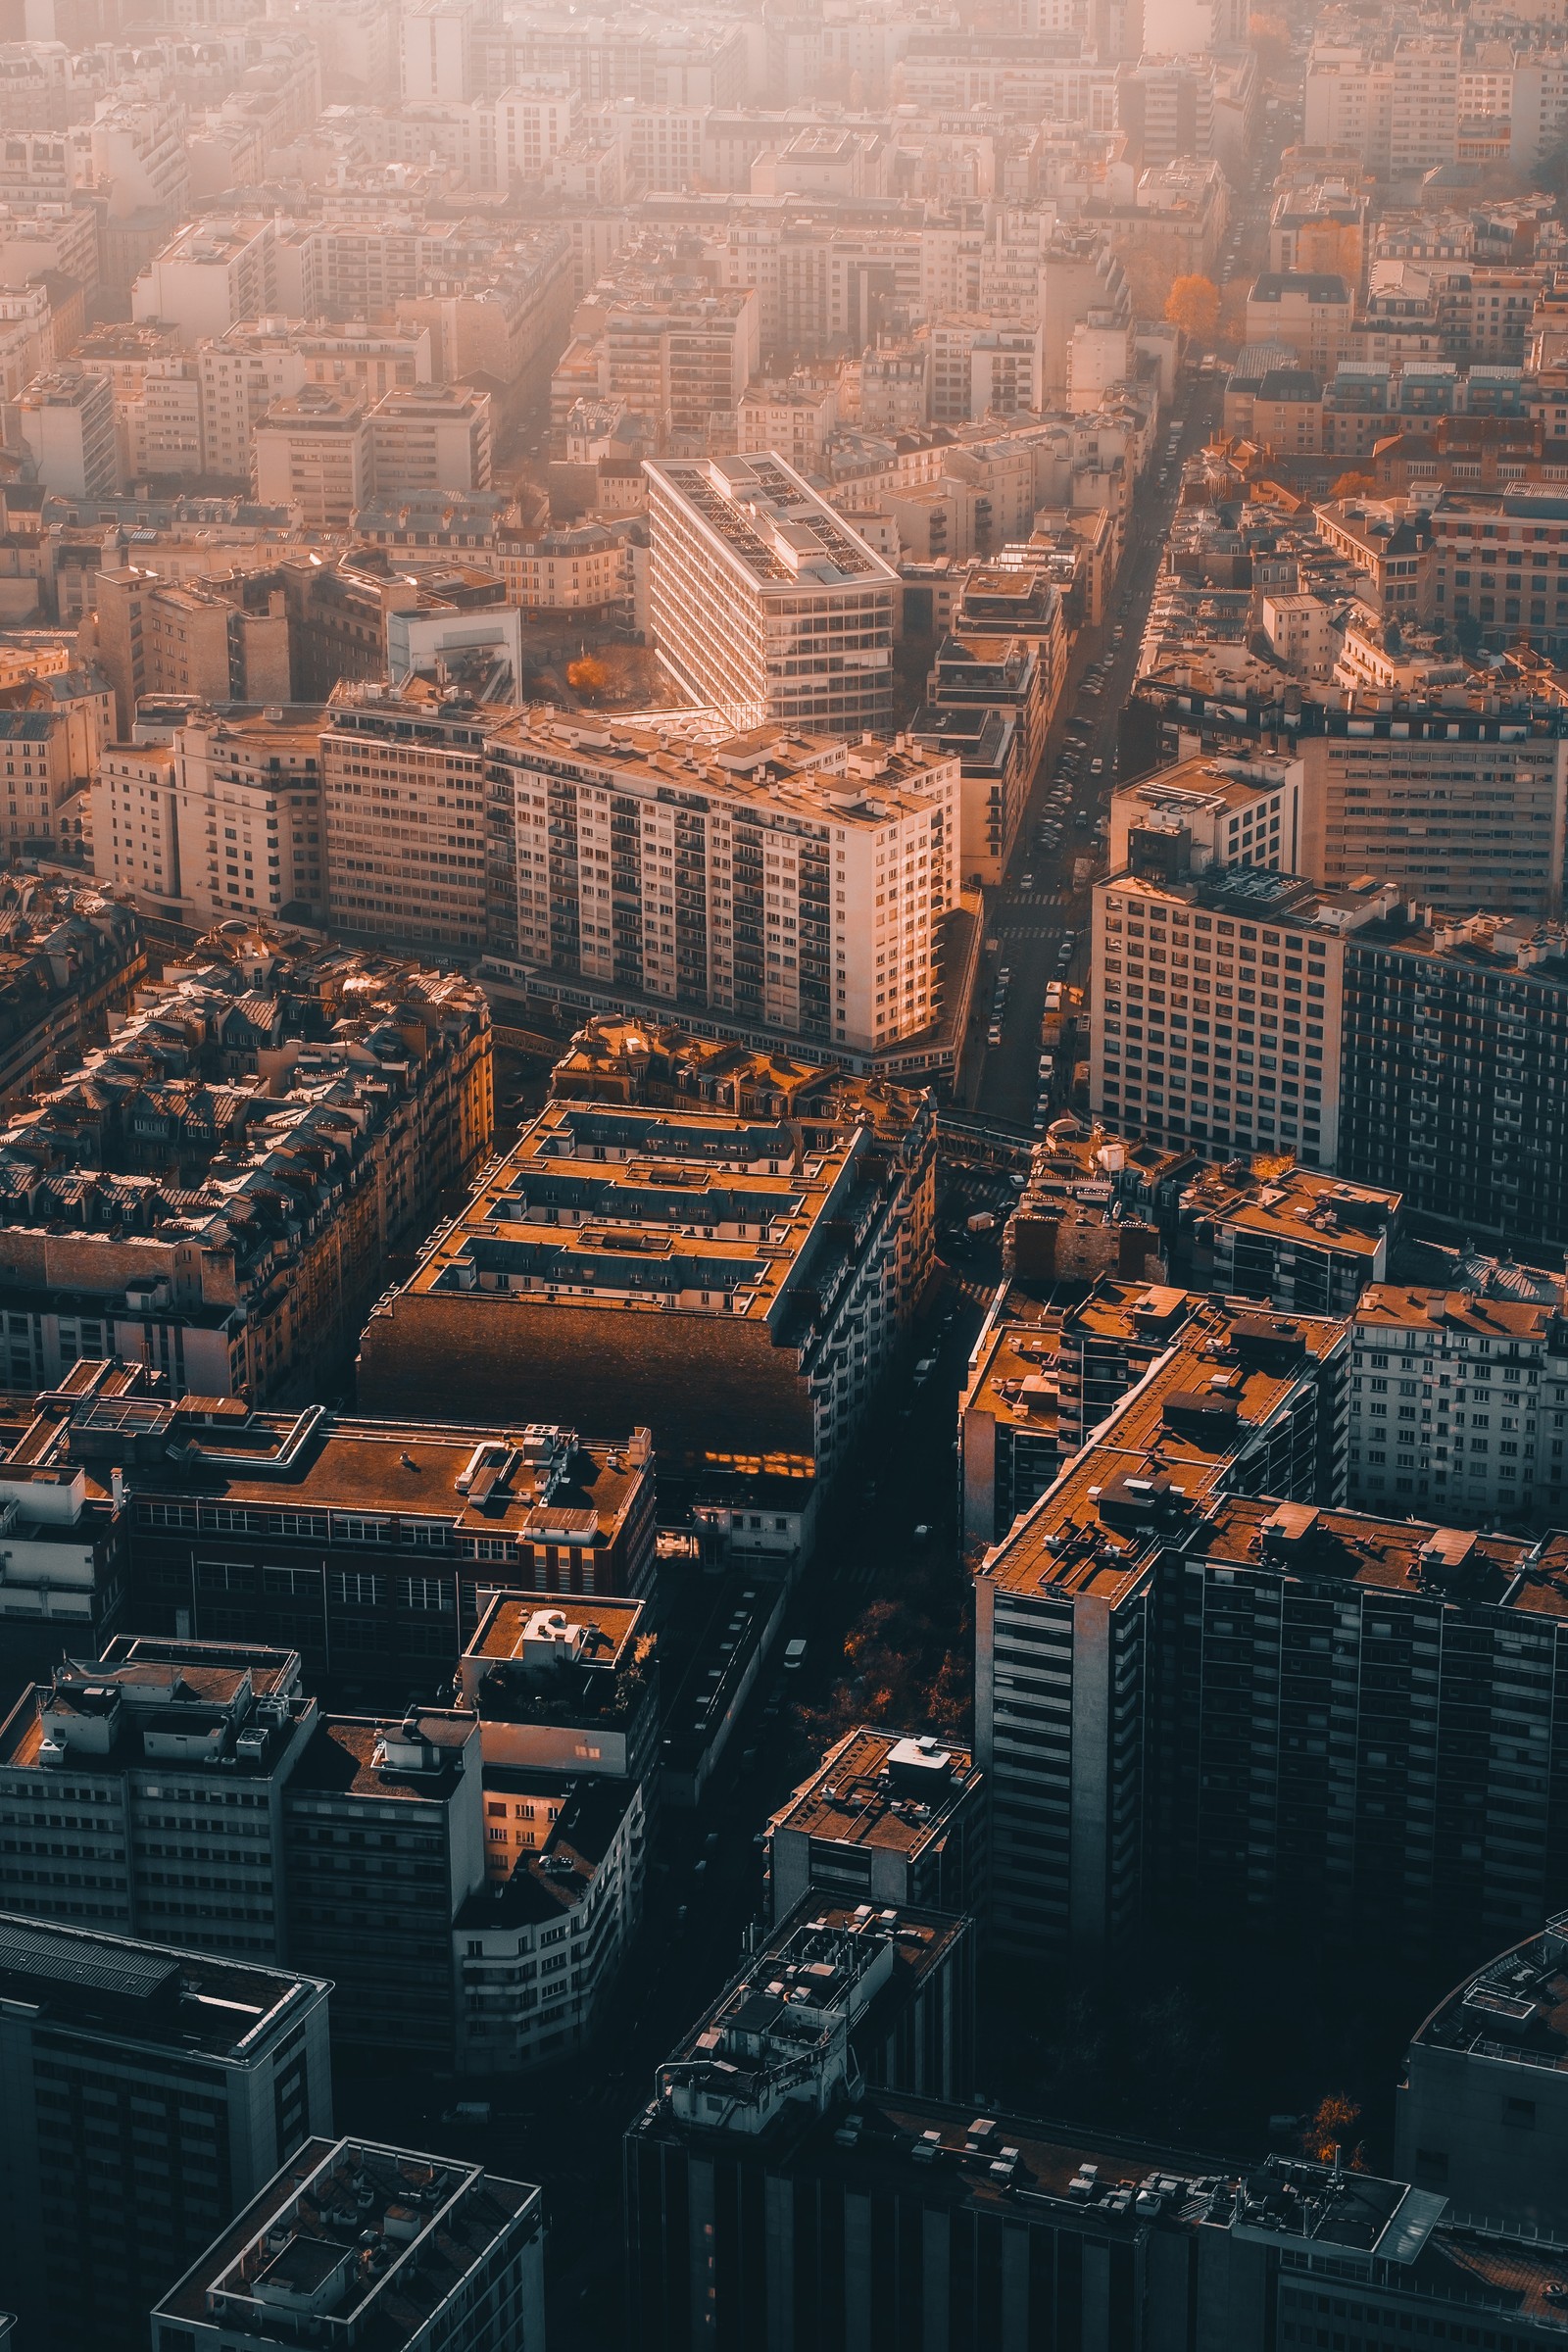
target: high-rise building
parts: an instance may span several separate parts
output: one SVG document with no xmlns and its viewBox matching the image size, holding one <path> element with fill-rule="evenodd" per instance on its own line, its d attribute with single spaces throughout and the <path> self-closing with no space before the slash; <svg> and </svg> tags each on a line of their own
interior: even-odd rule
<svg viewBox="0 0 1568 2352">
<path fill-rule="evenodd" d="M 445 2352 L 544 2352 L 543 2204 L 539 2188 L 497 2177 L 472 2164 L 367 2141 L 312 2137 L 158 2302 L 151 2315 L 153 2352 L 221 2352 L 238 2340 L 260 2352 L 302 2352 L 314 2346 L 374 2344 L 379 2352 L 421 2352 L 438 2342 Z"/>
<path fill-rule="evenodd" d="M 17 427 L 43 485 L 63 498 L 79 499 L 113 495 L 120 487 L 113 389 L 104 377 L 77 370 L 54 369 L 33 376 L 16 403 Z"/>
<path fill-rule="evenodd" d="M 331 2126 L 326 1984 L 274 1970 L 7 1913 L 0 1916 L 0 2080 L 5 2085 L 6 2130 L 0 2137 L 0 2273 L 21 2320 L 16 2351 L 88 2341 L 134 2351 L 146 2343 L 146 2314 L 153 2301 L 310 2134 Z"/>
<path fill-rule="evenodd" d="M 969 1752 L 926 1735 L 898 1735 L 863 1726 L 845 1735 L 767 1824 L 769 1909 L 775 1926 L 812 1897 L 838 1902 L 977 1913 L 983 1908 L 986 1820 L 984 1783 Z"/>
<path fill-rule="evenodd" d="M 536 710 L 489 733 L 490 936 L 495 959 L 563 974 L 637 1010 L 648 997 L 859 1055 L 938 1053 L 944 942 L 959 897 L 957 760 L 944 752 L 802 740 L 770 725 L 705 749 L 670 747 L 655 727 L 597 726 Z"/>
<path fill-rule="evenodd" d="M 179 583 L 138 564 L 100 567 L 95 577 L 96 653 L 113 688 L 120 740 L 130 741 L 141 697 L 183 696 L 213 703 L 285 704 L 291 700 L 289 635 L 283 594 L 262 577 Z"/>
<path fill-rule="evenodd" d="M 1402 1203 L 1398 1195 L 1294 1165 L 1245 1173 L 1234 1164 L 1201 1169 L 1181 1191 L 1173 1254 L 1176 1273 L 1195 1288 L 1267 1301 L 1277 1307 L 1313 1313 L 1350 1313 L 1365 1291 L 1388 1276 L 1391 1250 L 1399 1236 Z"/>
<path fill-rule="evenodd" d="M 464 693 L 435 696 L 412 686 L 402 692 L 369 683 L 336 688 L 319 740 L 328 909 L 333 928 L 361 938 L 474 953 L 486 940 L 485 740 L 512 715 L 501 707 L 480 706 Z"/>
<path fill-rule="evenodd" d="M 897 574 L 782 459 L 770 456 L 707 460 L 648 460 L 651 628 L 661 659 L 682 691 L 740 730 L 774 723 L 810 733 L 844 737 L 886 732 L 891 724 Z"/>
<path fill-rule="evenodd" d="M 257 423 L 252 433 L 252 481 L 256 497 L 263 503 L 297 508 L 307 529 L 346 533 L 356 512 L 369 496 L 374 481 L 372 445 L 365 401 L 359 392 L 307 383 L 298 391 L 274 402 Z"/>
<path fill-rule="evenodd" d="M 976 1578 L 976 1756 L 992 1790 L 991 1928 L 1000 1944 L 1019 1950 L 1067 1943 L 1084 1952 L 1114 1947 L 1136 1930 L 1156 1872 L 1163 1816 L 1155 1753 L 1161 1694 L 1160 1561 L 1180 1557 L 1210 1499 L 1227 1492 L 1277 1494 L 1307 1505 L 1343 1494 L 1348 1331 L 1342 1322 L 1250 1312 L 1228 1302 L 1200 1301 L 1145 1372 L 1092 1431 L 1045 1496 L 983 1562 Z"/>
<path fill-rule="evenodd" d="M 571 1422 L 583 1405 L 652 1431 L 662 1477 L 703 1477 L 760 1466 L 809 1481 L 832 1477 L 904 1343 L 930 1265 L 935 1138 L 932 1099 L 888 1091 L 870 1118 L 746 1119 L 712 1110 L 667 1113 L 643 1105 L 551 1102 L 365 1328 L 359 1395 L 375 1411 L 544 1414 Z"/>
<path fill-rule="evenodd" d="M 468 385 L 417 384 L 387 389 L 368 414 L 370 471 L 377 489 L 394 497 L 430 487 L 461 492 L 489 490 L 491 479 L 492 441 L 490 394 Z"/>
</svg>

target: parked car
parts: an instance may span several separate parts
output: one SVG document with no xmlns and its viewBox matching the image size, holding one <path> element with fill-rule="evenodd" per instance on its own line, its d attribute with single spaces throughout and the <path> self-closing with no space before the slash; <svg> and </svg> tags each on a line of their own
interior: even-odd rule
<svg viewBox="0 0 1568 2352">
<path fill-rule="evenodd" d="M 808 1642 L 801 1637 L 791 1641 L 785 1648 L 783 1660 L 784 1671 L 798 1671 L 804 1663 L 808 1652 Z"/>
</svg>

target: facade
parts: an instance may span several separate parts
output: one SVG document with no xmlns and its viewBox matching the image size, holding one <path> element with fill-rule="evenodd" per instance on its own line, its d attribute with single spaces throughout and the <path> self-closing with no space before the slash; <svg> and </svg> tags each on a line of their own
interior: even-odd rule
<svg viewBox="0 0 1568 2352">
<path fill-rule="evenodd" d="M 113 687 L 120 740 L 130 741 L 141 698 L 179 695 L 214 703 L 287 704 L 291 699 L 288 628 L 284 597 L 262 581 L 257 588 L 244 580 L 176 582 L 137 564 L 100 567 L 94 585 L 98 657 Z"/>
<path fill-rule="evenodd" d="M 1408 2043 L 1396 2105 L 1396 2163 L 1418 2186 L 1446 2196 L 1455 2215 L 1561 2240 L 1568 2229 L 1568 2203 L 1563 2190 L 1565 2143 L 1568 2139 L 1568 2040 L 1562 2028 L 1568 1993 L 1568 1918 L 1558 1913 L 1540 1933 L 1504 1950 L 1445 1996 Z"/>
<path fill-rule="evenodd" d="M 464 493 L 488 491 L 491 484 L 492 441 L 489 394 L 465 384 L 397 386 L 387 390 L 368 414 L 369 471 L 377 489 L 394 497 L 432 488 Z"/>
<path fill-rule="evenodd" d="M 1501 1268 L 1462 1259 L 1463 1287 L 1450 1290 L 1382 1282 L 1367 1290 L 1353 1310 L 1348 1487 L 1351 1499 L 1375 1510 L 1396 1494 L 1429 1496 L 1458 1521 L 1484 1526 L 1561 1523 L 1568 1492 L 1568 1288 L 1562 1277 L 1522 1271 L 1516 1282 Z"/>
<path fill-rule="evenodd" d="M 541 2352 L 545 2341 L 542 2198 L 538 2188 L 496 2177 L 476 2165 L 368 2142 L 313 2135 L 160 2301 L 150 2316 L 153 2352 L 219 2352 L 238 2336 L 261 2352 L 288 2352 L 325 2340 L 373 2341 L 387 2352 L 419 2352 L 436 2340 L 449 2352 Z"/>
<path fill-rule="evenodd" d="M 1154 1753 L 1160 1631 L 1153 1597 L 1157 1565 L 1215 1496 L 1229 1491 L 1282 1494 L 1306 1504 L 1343 1494 L 1348 1336 L 1343 1322 L 1254 1314 L 1226 1302 L 1202 1301 L 1089 1436 L 1045 1496 L 981 1564 L 976 1577 L 976 1757 L 992 1790 L 992 1934 L 1003 1947 L 1026 1952 L 1065 1944 L 1085 1953 L 1114 1948 L 1136 1931 L 1157 1863 L 1164 1821 Z"/>
<path fill-rule="evenodd" d="M 653 1106 L 550 1102 L 399 1290 L 372 1315 L 362 1340 L 359 1396 L 377 1412 L 496 1409 L 571 1418 L 584 1401 L 652 1429 L 662 1476 L 734 1469 L 775 1455 L 774 1469 L 824 1479 L 833 1476 L 881 1381 L 897 1362 L 930 1265 L 935 1132 L 930 1099 L 889 1093 L 875 1117 L 749 1120 L 711 1111 L 664 1114 Z"/>
<path fill-rule="evenodd" d="M 263 1967 L 7 1913 L 0 1916 L 0 2059 L 7 2122 L 0 2154 L 0 2262 L 21 2321 L 19 2347 L 54 2341 L 93 2342 L 136 2352 L 146 2343 L 146 2314 L 160 2292 L 311 2133 L 331 2126 L 326 1984 Z"/>
<path fill-rule="evenodd" d="M 0 964 L 0 1004 L 4 1042 L 0 1047 L 0 1099 L 13 1100 L 51 1062 L 68 1062 L 129 998 L 146 973 L 146 954 L 138 923 L 130 910 L 90 891 L 18 877 L 12 886 L 16 904 L 8 907 L 7 953 Z M 19 762 L 25 765 L 31 755 L 24 749 Z"/>
<path fill-rule="evenodd" d="M 295 393 L 273 403 L 256 424 L 252 436 L 252 486 L 259 502 L 297 509 L 307 529 L 346 533 L 358 509 L 368 501 L 374 483 L 373 452 L 366 403 L 359 393 L 308 383 Z"/>
<path fill-rule="evenodd" d="M 295 1965 L 320 1972 L 331 1984 L 332 2049 L 366 2058 L 394 2047 L 409 2066 L 451 2067 L 457 2055 L 453 1951 L 453 1922 L 485 1881 L 479 1726 L 472 1715 L 452 1710 L 412 1708 L 400 1723 L 321 1715 L 292 1773 L 283 1798 L 288 1944 Z"/>
<path fill-rule="evenodd" d="M 937 1027 L 944 925 L 958 902 L 958 762 L 946 753 L 803 740 L 771 725 L 702 748 L 668 750 L 658 727 L 599 726 L 535 710 L 488 736 L 491 960 L 569 973 L 608 995 L 708 1011 L 859 1054 L 910 1044 Z"/>
<path fill-rule="evenodd" d="M 900 1736 L 859 1726 L 840 1740 L 767 1824 L 769 1910 L 775 1927 L 814 1897 L 836 1903 L 974 1913 L 982 1909 L 985 1889 L 985 1794 L 971 1754 L 926 1736 Z"/>
<path fill-rule="evenodd" d="M 113 392 L 105 378 L 80 371 L 49 370 L 31 378 L 15 405 L 18 428 L 36 469 L 37 478 L 49 489 L 66 498 L 81 499 L 113 494 L 120 487 Z"/>
<path fill-rule="evenodd" d="M 416 941 L 438 949 L 478 954 L 486 938 L 486 740 L 511 714 L 460 693 L 434 694 L 415 679 L 398 691 L 372 683 L 335 688 L 319 742 L 329 919 L 334 929 L 395 946 Z"/>
<path fill-rule="evenodd" d="M 897 616 L 897 574 L 781 459 L 773 457 L 682 461 L 648 460 L 651 630 L 662 660 L 680 688 L 697 704 L 717 709 L 736 730 L 775 723 L 811 733 L 849 738 L 888 732 L 892 714 L 892 645 Z"/>
</svg>

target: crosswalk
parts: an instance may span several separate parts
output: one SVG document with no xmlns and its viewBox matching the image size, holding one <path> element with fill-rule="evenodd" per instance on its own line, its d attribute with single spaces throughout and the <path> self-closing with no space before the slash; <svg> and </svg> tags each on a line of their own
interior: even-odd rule
<svg viewBox="0 0 1568 2352">
<path fill-rule="evenodd" d="M 1060 921 L 1052 923 L 1014 921 L 998 923 L 992 926 L 992 933 L 999 941 L 1009 939 L 1047 941 L 1059 937 L 1061 932 Z"/>
</svg>

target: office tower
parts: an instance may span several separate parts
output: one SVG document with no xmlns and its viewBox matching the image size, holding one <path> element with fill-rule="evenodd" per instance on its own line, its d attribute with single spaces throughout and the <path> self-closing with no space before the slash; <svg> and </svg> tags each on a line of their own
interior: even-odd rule
<svg viewBox="0 0 1568 2352">
<path fill-rule="evenodd" d="M 1454 2215 L 1561 2239 L 1568 2229 L 1568 1915 L 1558 1914 L 1539 1933 L 1507 1948 L 1453 1987 L 1424 2020 L 1406 2049 L 1396 2103 L 1396 2168 L 1419 2186 L 1447 2197 Z"/>
<path fill-rule="evenodd" d="M 28 1689 L 0 1727 L 0 1904 L 19 1912 L 268 1962 L 287 1950 L 283 1790 L 315 1729 L 318 1703 L 301 1692 L 299 1659 L 288 1653 L 119 1636 L 103 1657 L 56 1666 L 50 1682 Z"/>
<path fill-rule="evenodd" d="M 768 1823 L 769 1912 L 775 1926 L 809 1899 L 977 1913 L 983 1908 L 986 1823 L 983 1781 L 969 1752 L 926 1736 L 901 1736 L 861 1726 L 840 1740 Z"/>
<path fill-rule="evenodd" d="M 335 689 L 319 741 L 329 915 L 335 929 L 401 947 L 415 941 L 437 949 L 480 950 L 486 937 L 485 735 L 511 715 L 502 707 L 481 707 L 461 693 L 437 698 L 412 687 L 400 692 L 368 681 Z"/>
<path fill-rule="evenodd" d="M 404 1415 L 432 1409 L 576 1419 L 583 1407 L 652 1431 L 662 1477 L 735 1471 L 774 1454 L 779 1472 L 808 1481 L 832 1477 L 898 1351 L 927 1276 L 931 1250 L 935 1126 L 931 1098 L 890 1093 L 874 1123 L 742 1118 L 713 1111 L 666 1113 L 641 1105 L 550 1102 L 365 1329 L 359 1394 L 372 1410 Z"/>
<path fill-rule="evenodd" d="M 321 1716 L 295 1766 L 284 1795 L 282 1832 L 287 1888 L 287 1945 L 293 1964 L 323 1975 L 331 1984 L 333 2052 L 354 2052 L 362 2064 L 395 2048 L 409 2067 L 450 2068 L 458 2052 L 453 1958 L 453 1921 L 485 1879 L 479 1724 L 468 1712 L 414 1707 L 401 1721 L 384 1723 L 336 1715 Z"/>
<path fill-rule="evenodd" d="M 330 2127 L 326 1984 L 274 1970 L 5 1913 L 0 1916 L 0 2074 L 7 2121 L 0 2144 L 0 2276 L 22 2318 L 16 2352 L 52 2344 L 144 2346 L 148 2306 L 310 2133 Z"/>
<path fill-rule="evenodd" d="M 281 1646 L 300 1652 L 310 1674 L 347 1674 L 391 1704 L 451 1675 L 497 1587 L 548 1595 L 647 1593 L 655 1577 L 654 1469 L 647 1430 L 599 1441 L 562 1425 L 337 1417 L 317 1406 L 305 1414 L 231 1412 L 205 1429 L 167 1406 L 144 1417 L 140 1453 L 126 1458 L 138 1621 L 153 1630 Z M 88 1430 L 74 1444 L 90 1451 L 96 1435 Z"/>
<path fill-rule="evenodd" d="M 1563 1277 L 1522 1268 L 1516 1283 L 1497 1266 L 1466 1260 L 1453 1290 L 1384 1282 L 1367 1290 L 1353 1310 L 1348 1432 L 1349 1498 L 1375 1509 L 1396 1495 L 1429 1497 L 1464 1520 L 1487 1526 L 1524 1518 L 1548 1526 L 1560 1521 L 1568 1493 L 1568 1289 Z"/>
<path fill-rule="evenodd" d="M 1024 1951 L 1065 1942 L 1084 1952 L 1115 1946 L 1134 1931 L 1160 1861 L 1154 1740 L 1159 1697 L 1158 1562 L 1182 1542 L 1209 1498 L 1230 1489 L 1310 1500 L 1343 1492 L 1347 1331 L 1342 1323 L 1250 1312 L 1203 1300 L 1172 1331 L 1173 1340 L 1082 1445 L 1049 1494 L 983 1562 L 976 1577 L 976 1755 L 992 1791 L 992 1932 L 1003 1946 Z"/>
<path fill-rule="evenodd" d="M 490 945 L 501 968 L 512 955 L 547 985 L 554 972 L 631 1002 L 656 998 L 859 1054 L 897 1050 L 951 1057 L 952 1041 L 941 1033 L 944 943 L 959 896 L 958 760 L 907 745 L 840 747 L 765 728 L 703 749 L 671 744 L 657 726 L 608 728 L 533 711 L 489 735 Z"/>
<path fill-rule="evenodd" d="M 812 733 L 850 737 L 887 732 L 892 716 L 892 653 L 898 574 L 779 458 L 648 461 L 652 630 L 662 661 L 684 693 L 700 705 L 714 707 L 738 730 L 773 723 Z"/>
<path fill-rule="evenodd" d="M 539 2188 L 499 2178 L 472 2164 L 362 2140 L 314 2136 L 267 2184 L 237 2219 L 159 2300 L 151 2315 L 153 2352 L 222 2352 L 237 2339 L 261 2352 L 295 2352 L 295 2347 L 373 2343 L 379 2352 L 421 2352 L 436 2342 L 447 2352 L 544 2352 L 543 2204 Z"/>
</svg>

